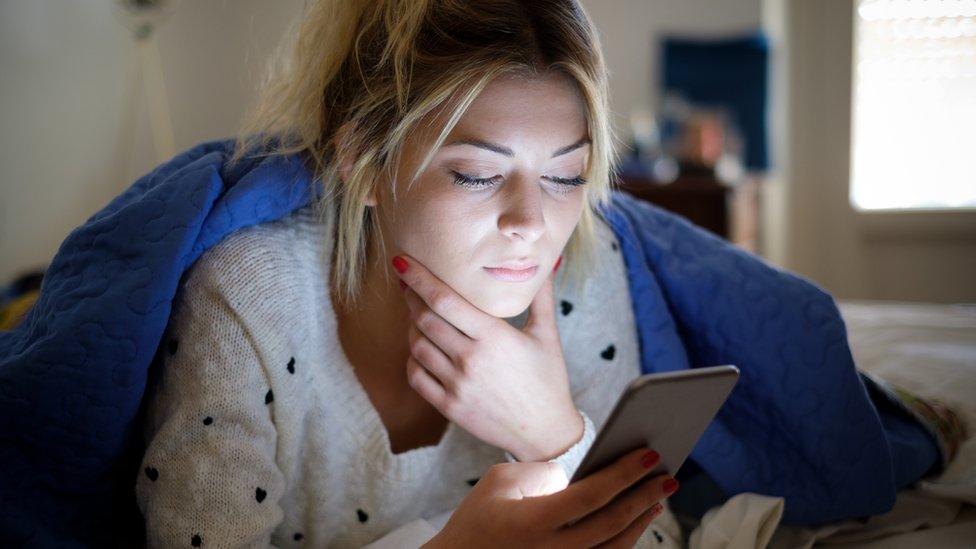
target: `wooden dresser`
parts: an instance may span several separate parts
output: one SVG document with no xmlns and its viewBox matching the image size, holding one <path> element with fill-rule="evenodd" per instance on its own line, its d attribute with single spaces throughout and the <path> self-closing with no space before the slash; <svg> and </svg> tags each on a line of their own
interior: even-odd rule
<svg viewBox="0 0 976 549">
<path fill-rule="evenodd" d="M 619 189 L 684 217 L 696 224 L 750 252 L 758 253 L 758 243 L 759 181 L 755 178 L 748 178 L 734 186 L 725 186 L 708 170 L 686 168 L 673 183 L 663 184 L 650 179 L 628 175 L 618 177 Z"/>
</svg>

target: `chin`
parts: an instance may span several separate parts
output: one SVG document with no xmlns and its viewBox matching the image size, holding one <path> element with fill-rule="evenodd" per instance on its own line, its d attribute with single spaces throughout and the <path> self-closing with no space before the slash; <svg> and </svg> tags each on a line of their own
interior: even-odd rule
<svg viewBox="0 0 976 549">
<path fill-rule="evenodd" d="M 509 318 L 517 316 L 524 312 L 530 305 L 535 292 L 526 294 L 525 290 L 521 291 L 515 291 L 511 284 L 501 283 L 499 288 L 492 288 L 496 291 L 481 291 L 476 295 L 466 299 L 484 312 L 498 318 Z"/>
</svg>

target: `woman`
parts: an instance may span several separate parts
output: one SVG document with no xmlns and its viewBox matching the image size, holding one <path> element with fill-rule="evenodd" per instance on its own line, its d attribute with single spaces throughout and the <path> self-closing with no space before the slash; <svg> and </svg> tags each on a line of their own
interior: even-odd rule
<svg viewBox="0 0 976 549">
<path fill-rule="evenodd" d="M 571 1 L 526 2 L 510 0 L 455 2 L 326 0 L 311 5 L 298 30 L 294 56 L 271 86 L 238 147 L 237 160 L 256 150 L 304 156 L 324 185 L 324 197 L 279 221 L 236 232 L 205 253 L 190 270 L 170 320 L 164 374 L 150 398 L 146 451 L 136 489 L 150 544 L 362 546 L 411 521 L 459 507 L 430 546 L 536 544 L 567 546 L 632 546 L 663 508 L 659 502 L 678 488 L 669 475 L 641 478 L 658 458 L 652 450 L 637 451 L 583 482 L 562 490 L 622 388 L 639 373 L 637 341 L 624 268 L 612 231 L 593 211 L 608 198 L 612 143 L 608 122 L 606 74 L 594 28 L 579 5 Z M 553 289 L 555 271 L 574 273 L 572 288 Z"/>
</svg>

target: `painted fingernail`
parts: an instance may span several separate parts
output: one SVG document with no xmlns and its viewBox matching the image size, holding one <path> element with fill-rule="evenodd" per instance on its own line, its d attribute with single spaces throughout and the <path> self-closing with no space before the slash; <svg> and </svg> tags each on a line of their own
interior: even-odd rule
<svg viewBox="0 0 976 549">
<path fill-rule="evenodd" d="M 398 280 L 401 289 L 405 289 L 407 286 L 407 284 L 401 279 Z"/>
<path fill-rule="evenodd" d="M 644 468 L 650 468 L 659 461 L 659 455 L 656 451 L 650 450 L 643 455 L 641 459 L 641 463 Z"/>
<path fill-rule="evenodd" d="M 557 261 L 554 266 L 553 271 L 556 271 L 559 267 L 561 263 L 562 257 L 562 255 L 560 255 L 557 260 Z"/>
<path fill-rule="evenodd" d="M 667 494 L 671 494 L 677 491 L 679 484 L 677 480 L 672 478 L 665 481 L 663 485 L 663 489 Z"/>
<path fill-rule="evenodd" d="M 393 256 L 392 263 L 395 269 L 401 274 L 405 273 L 408 268 L 408 264 L 406 260 L 400 256 Z"/>
<path fill-rule="evenodd" d="M 652 515 L 656 515 L 660 513 L 663 509 L 663 507 L 661 503 L 656 503 L 650 508 L 650 512 Z"/>
</svg>

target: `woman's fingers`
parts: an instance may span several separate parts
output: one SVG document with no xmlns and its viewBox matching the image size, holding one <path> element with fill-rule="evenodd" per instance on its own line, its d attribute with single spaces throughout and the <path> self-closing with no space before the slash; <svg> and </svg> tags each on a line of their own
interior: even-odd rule
<svg viewBox="0 0 976 549">
<path fill-rule="evenodd" d="M 446 389 L 422 366 L 412 357 L 407 360 L 406 371 L 408 383 L 418 394 L 433 405 L 442 413 L 447 401 L 448 395 Z"/>
<path fill-rule="evenodd" d="M 473 342 L 470 338 L 431 309 L 427 305 L 409 286 L 404 291 L 405 297 L 416 327 L 453 362 L 457 362 L 460 357 Z"/>
<path fill-rule="evenodd" d="M 403 254 L 394 257 L 393 263 L 401 278 L 435 313 L 472 339 L 478 339 L 483 333 L 489 333 L 491 328 L 499 323 L 498 319 L 480 310 L 461 296 L 452 288 L 434 275 L 423 264 L 411 257 Z"/>
<path fill-rule="evenodd" d="M 635 520 L 621 533 L 596 546 L 601 549 L 630 549 L 634 547 L 637 541 L 646 530 L 649 525 L 663 510 L 663 505 L 657 503 L 642 514 Z"/>
<path fill-rule="evenodd" d="M 553 496 L 558 502 L 556 506 L 562 510 L 560 517 L 552 517 L 557 521 L 559 526 L 575 521 L 600 509 L 607 505 L 619 494 L 642 478 L 656 465 L 660 458 L 657 453 L 641 447 L 626 454 L 610 465 L 586 477 L 571 484 L 563 491 Z"/>
<path fill-rule="evenodd" d="M 591 546 L 608 540 L 623 533 L 631 524 L 667 496 L 663 486 L 666 481 L 672 477 L 668 475 L 659 475 L 623 492 L 609 504 L 584 518 L 575 524 L 563 530 L 569 545 L 576 546 Z"/>
<path fill-rule="evenodd" d="M 456 374 L 454 365 L 447 355 L 422 333 L 417 326 L 411 324 L 408 329 L 408 334 L 411 358 L 435 377 L 444 388 L 452 388 Z"/>
</svg>

